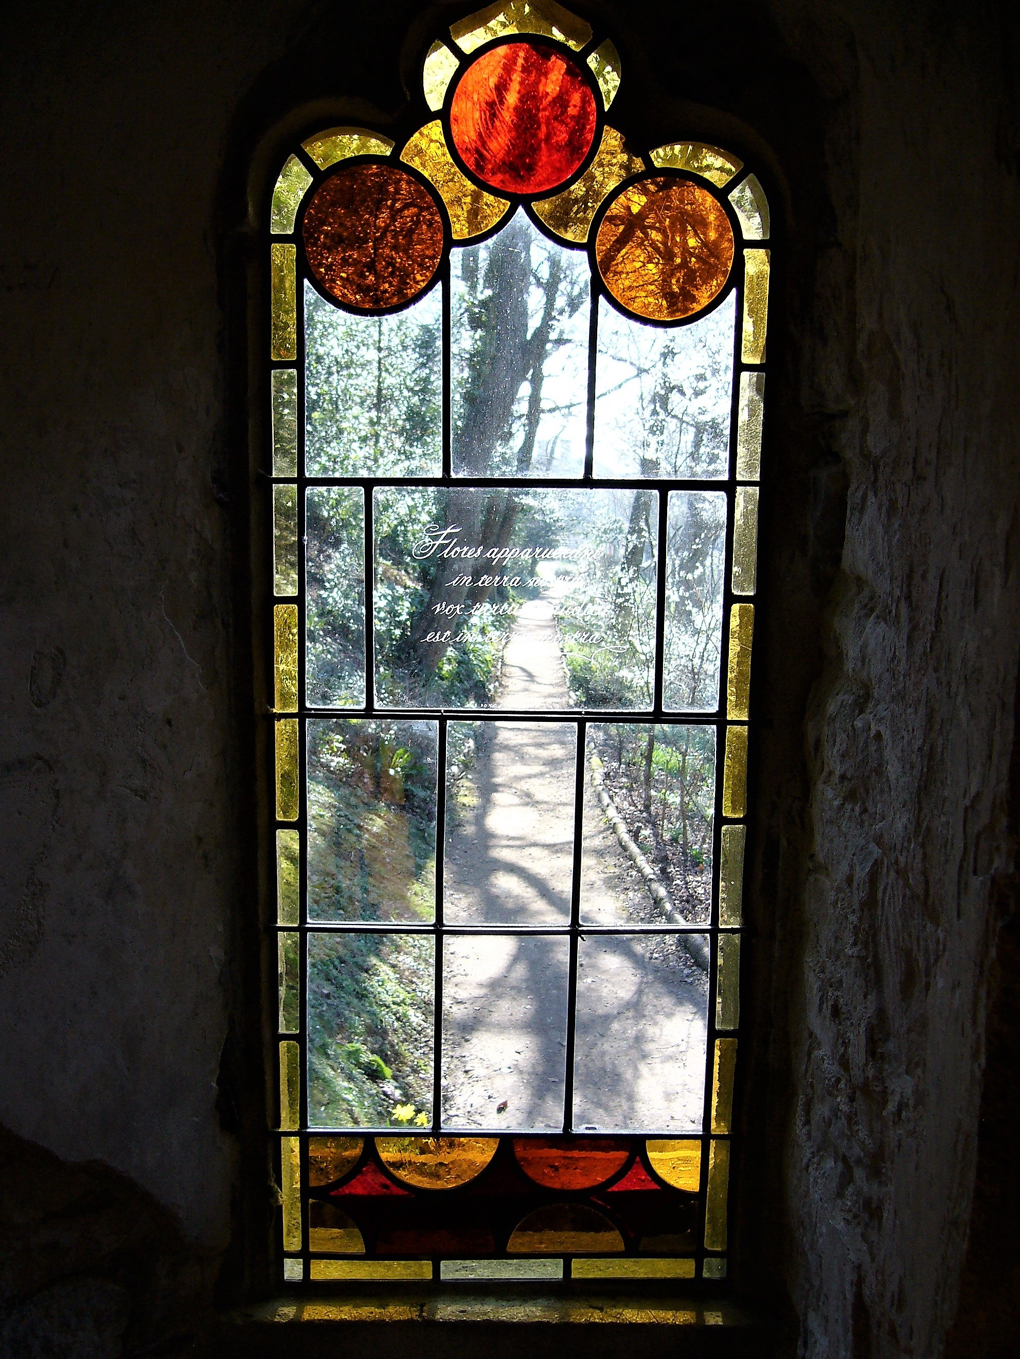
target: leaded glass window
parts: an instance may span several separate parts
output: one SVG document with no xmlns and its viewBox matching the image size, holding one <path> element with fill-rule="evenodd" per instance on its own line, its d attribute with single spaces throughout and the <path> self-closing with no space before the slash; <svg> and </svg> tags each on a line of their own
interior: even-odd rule
<svg viewBox="0 0 1020 1359">
<path fill-rule="evenodd" d="M 741 908 L 769 251 L 769 211 L 759 179 L 732 153 L 691 139 L 641 146 L 612 124 L 611 105 L 624 75 L 613 41 L 555 4 L 513 2 L 454 24 L 427 50 L 417 111 L 401 131 L 352 126 L 315 128 L 285 157 L 267 215 L 266 398 L 270 419 L 274 680 L 276 955 L 279 960 L 279 1159 L 283 1276 L 287 1281 L 725 1277 L 732 1097 L 738 1056 Z"/>
</svg>

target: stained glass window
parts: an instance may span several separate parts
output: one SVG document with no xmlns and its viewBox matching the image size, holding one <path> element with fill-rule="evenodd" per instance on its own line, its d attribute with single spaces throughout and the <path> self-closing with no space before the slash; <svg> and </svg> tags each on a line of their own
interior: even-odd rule
<svg viewBox="0 0 1020 1359">
<path fill-rule="evenodd" d="M 647 147 L 608 120 L 626 72 L 611 38 L 549 0 L 510 0 L 437 33 L 423 60 L 420 99 L 401 130 L 319 126 L 286 152 L 266 215 L 266 381 L 273 777 L 279 1087 L 275 1176 L 280 1188 L 281 1277 L 288 1282 L 443 1280 L 725 1279 L 734 1082 L 739 1074 L 741 921 L 769 265 L 769 207 L 759 178 L 727 150 L 682 138 Z"/>
</svg>

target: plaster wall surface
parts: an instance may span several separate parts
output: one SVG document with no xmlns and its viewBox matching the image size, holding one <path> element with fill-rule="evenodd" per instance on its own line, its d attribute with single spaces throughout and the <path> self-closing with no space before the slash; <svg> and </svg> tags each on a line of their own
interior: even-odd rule
<svg viewBox="0 0 1020 1359">
<path fill-rule="evenodd" d="M 974 1185 L 988 990 L 1013 864 L 1010 780 L 1018 642 L 1017 432 L 1017 33 L 1008 6 L 751 0 L 706 8 L 641 2 L 604 10 L 630 63 L 618 115 L 650 128 L 665 112 L 771 167 L 778 235 L 762 560 L 761 693 L 747 1006 L 761 1017 L 741 1098 L 745 1142 L 736 1181 L 746 1209 L 734 1257 L 751 1293 L 789 1299 L 805 1359 L 940 1354 L 956 1308 Z M 246 158 L 296 104 L 346 95 L 395 111 L 402 44 L 420 6 L 212 0 L 154 7 L 44 0 L 8 25 L 0 106 L 9 190 L 0 249 L 3 514 L 0 798 L 0 1119 L 21 1141 L 24 1173 L 5 1221 L 18 1254 L 47 1217 L 34 1184 L 66 1173 L 64 1244 L 32 1273 L 0 1268 L 0 1312 L 56 1286 L 74 1318 L 74 1279 L 95 1276 L 93 1343 L 58 1352 L 117 1354 L 173 1325 L 113 1263 L 118 1230 L 140 1252 L 173 1238 L 174 1268 L 161 1266 L 170 1296 L 204 1296 L 242 1222 L 238 1141 L 223 1114 L 221 1056 L 231 1033 L 258 1029 L 254 994 L 238 984 L 237 943 L 253 908 L 244 863 L 252 828 L 245 537 L 251 484 L 234 399 L 244 367 L 239 271 L 223 261 L 246 250 Z M 92 1267 L 81 1251 L 86 1188 L 149 1223 L 140 1237 L 113 1223 Z"/>
</svg>

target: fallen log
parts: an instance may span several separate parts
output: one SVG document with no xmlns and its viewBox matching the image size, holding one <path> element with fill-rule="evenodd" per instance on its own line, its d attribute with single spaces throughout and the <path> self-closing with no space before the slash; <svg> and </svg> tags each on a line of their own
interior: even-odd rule
<svg viewBox="0 0 1020 1359">
<path fill-rule="evenodd" d="M 635 841 L 604 785 L 602 773 L 604 763 L 593 753 L 589 759 L 592 785 L 595 790 L 602 810 L 618 841 L 635 865 L 651 897 L 666 913 L 673 924 L 693 924 L 673 900 L 656 871 Z M 707 973 L 710 965 L 710 951 L 705 937 L 698 935 L 677 934 L 680 944 L 699 968 Z"/>
</svg>

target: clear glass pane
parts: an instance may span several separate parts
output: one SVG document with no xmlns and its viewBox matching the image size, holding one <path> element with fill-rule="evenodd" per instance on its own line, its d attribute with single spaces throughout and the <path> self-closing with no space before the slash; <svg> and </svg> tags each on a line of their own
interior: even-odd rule
<svg viewBox="0 0 1020 1359">
<path fill-rule="evenodd" d="M 707 1012 L 707 979 L 674 935 L 583 936 L 579 941 L 574 1086 L 574 1125 L 579 1129 L 631 1131 L 699 1131 L 703 1119 Z"/>
<path fill-rule="evenodd" d="M 306 691 L 310 707 L 348 707 L 365 705 L 364 491 L 356 487 L 314 487 L 306 493 Z"/>
<path fill-rule="evenodd" d="M 456 487 L 450 489 L 388 488 L 376 492 L 375 648 L 377 696 L 386 706 L 493 707 L 535 712 L 582 706 L 597 709 L 650 707 L 653 691 L 657 494 L 642 490 L 520 490 Z"/>
<path fill-rule="evenodd" d="M 760 249 L 746 249 L 745 254 L 745 274 L 742 355 L 742 362 L 756 364 L 765 362 L 770 260 L 770 251 Z"/>
<path fill-rule="evenodd" d="M 453 470 L 456 475 L 500 476 L 580 476 L 585 462 L 590 274 L 586 256 L 551 242 L 521 212 L 489 241 L 454 251 L 451 258 L 451 353 Z"/>
<path fill-rule="evenodd" d="M 294 1033 L 299 1030 L 300 1022 L 299 935 L 293 932 L 280 932 L 278 936 L 278 964 L 279 1032 Z"/>
<path fill-rule="evenodd" d="M 308 917 L 320 921 L 404 921 L 418 924 L 435 918 L 435 880 L 437 753 L 438 730 L 436 722 L 345 719 L 311 719 L 307 725 L 308 859 Z"/>
<path fill-rule="evenodd" d="M 715 729 L 710 726 L 659 726 L 628 724 L 594 724 L 587 727 L 589 743 L 584 796 L 581 892 L 581 922 L 601 925 L 709 923 L 712 897 L 712 831 L 715 794 Z M 696 957 L 687 962 L 707 970 L 708 954 L 700 934 L 688 942 Z"/>
<path fill-rule="evenodd" d="M 443 1127 L 451 1129 L 507 1129 L 549 1131 L 562 1129 L 565 1074 L 567 980 L 569 942 L 565 936 L 473 936 L 447 936 L 444 941 L 443 986 Z"/>
<path fill-rule="evenodd" d="M 271 248 L 271 274 L 270 279 L 271 301 L 271 359 L 280 361 L 295 360 L 297 356 L 296 321 L 296 246 L 283 243 L 272 243 Z"/>
<path fill-rule="evenodd" d="M 726 1277 L 727 1271 L 727 1263 L 725 1258 L 714 1257 L 704 1259 L 702 1273 L 704 1278 L 709 1279 L 722 1279 Z"/>
<path fill-rule="evenodd" d="M 278 179 L 273 194 L 271 210 L 271 229 L 274 234 L 290 234 L 294 232 L 297 212 L 304 194 L 312 181 L 312 177 L 296 156 L 292 155 L 286 161 Z"/>
<path fill-rule="evenodd" d="M 713 711 L 718 707 L 721 657 L 727 504 L 724 494 L 682 491 L 669 494 L 664 675 L 663 702 L 668 710 Z"/>
<path fill-rule="evenodd" d="M 276 369 L 271 373 L 272 407 L 273 474 L 280 477 L 297 476 L 297 372 L 293 369 Z"/>
<path fill-rule="evenodd" d="M 621 79 L 621 64 L 618 52 L 611 40 L 606 40 L 588 56 L 588 64 L 596 78 L 602 95 L 604 106 L 608 110 L 618 91 Z"/>
<path fill-rule="evenodd" d="M 274 702 L 276 712 L 295 712 L 298 706 L 298 685 L 297 648 L 298 614 L 297 605 L 275 605 L 274 612 Z"/>
<path fill-rule="evenodd" d="M 742 889 L 746 826 L 724 826 L 721 833 L 720 897 L 719 922 L 724 926 L 739 926 L 742 922 Z"/>
<path fill-rule="evenodd" d="M 447 727 L 447 779 L 444 914 L 447 923 L 562 924 L 569 923 L 573 864 L 576 726 L 564 723 L 453 723 Z"/>
<path fill-rule="evenodd" d="M 757 526 L 759 493 L 757 487 L 738 487 L 735 496 L 735 512 L 732 587 L 734 594 L 749 595 L 756 593 Z"/>
<path fill-rule="evenodd" d="M 718 965 L 716 1011 L 716 1027 L 721 1030 L 736 1029 L 739 1024 L 740 935 L 726 934 L 718 938 Z"/>
<path fill-rule="evenodd" d="M 729 719 L 747 721 L 749 714 L 750 682 L 754 620 L 754 606 L 750 604 L 731 605 L 730 621 L 727 690 L 727 715 Z"/>
<path fill-rule="evenodd" d="M 443 1260 L 440 1264 L 440 1278 L 445 1281 L 474 1281 L 559 1280 L 563 1278 L 563 1261 L 559 1259 L 482 1259 L 478 1260 Z"/>
<path fill-rule="evenodd" d="M 741 373 L 738 419 L 736 476 L 738 480 L 759 480 L 760 470 L 765 374 L 761 372 Z"/>
<path fill-rule="evenodd" d="M 728 473 L 735 313 L 735 294 L 707 317 L 680 328 L 655 328 L 627 319 L 602 299 L 599 310 L 595 414 L 594 470 L 596 476 L 708 478 L 724 478 Z"/>
<path fill-rule="evenodd" d="M 337 309 L 305 282 L 305 385 L 306 473 L 310 476 L 439 476 L 441 472 L 442 407 L 442 292 L 437 286 L 408 310 L 389 316 L 356 316 Z"/>
<path fill-rule="evenodd" d="M 309 935 L 308 942 L 307 1020 L 309 1121 L 312 1126 L 355 1129 L 431 1123 L 433 1044 L 434 945 L 430 935 L 346 933 Z"/>
<path fill-rule="evenodd" d="M 276 835 L 277 857 L 277 898 L 278 924 L 298 924 L 300 919 L 300 837 L 297 831 L 279 830 Z"/>
<path fill-rule="evenodd" d="M 444 43 L 435 41 L 430 48 L 423 65 L 423 90 L 426 102 L 430 110 L 437 111 L 442 108 L 448 86 L 459 65 L 458 59 Z"/>
<path fill-rule="evenodd" d="M 297 488 L 292 485 L 276 485 L 273 490 L 274 593 L 278 596 L 292 596 L 297 594 L 298 569 L 297 514 Z"/>
<path fill-rule="evenodd" d="M 735 189 L 730 193 L 729 197 L 740 223 L 744 238 L 758 240 L 768 237 L 770 228 L 768 203 L 761 185 L 756 176 L 750 175 Z"/>
</svg>

